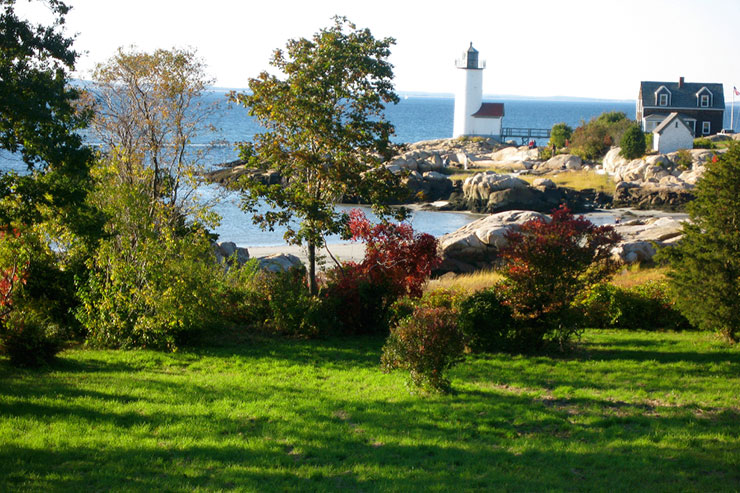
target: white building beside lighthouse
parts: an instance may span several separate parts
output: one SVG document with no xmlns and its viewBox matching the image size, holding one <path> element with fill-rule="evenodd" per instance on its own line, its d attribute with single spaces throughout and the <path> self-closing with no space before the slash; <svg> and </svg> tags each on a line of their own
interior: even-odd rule
<svg viewBox="0 0 740 493">
<path fill-rule="evenodd" d="M 455 97 L 453 137 L 468 136 L 482 136 L 498 138 L 501 134 L 502 119 L 504 115 L 504 103 L 488 103 L 482 102 L 482 73 L 486 63 L 479 60 L 479 52 L 470 44 L 469 48 L 455 64 L 458 70 L 458 79 Z"/>
</svg>

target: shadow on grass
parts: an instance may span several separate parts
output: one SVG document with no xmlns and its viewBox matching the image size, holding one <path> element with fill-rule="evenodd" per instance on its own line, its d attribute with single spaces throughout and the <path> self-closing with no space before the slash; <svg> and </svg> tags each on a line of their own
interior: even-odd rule
<svg viewBox="0 0 740 493">
<path fill-rule="evenodd" d="M 729 421 L 698 423 L 690 415 L 661 412 L 645 413 L 645 409 L 593 399 L 570 399 L 547 403 L 522 396 L 463 390 L 457 396 L 377 402 L 327 398 L 320 409 L 300 404 L 296 418 L 245 422 L 224 417 L 196 417 L 186 438 L 142 431 L 140 443 L 110 443 L 103 447 L 57 444 L 51 447 L 8 445 L 0 446 L 0 468 L 5 473 L 1 484 L 9 488 L 45 490 L 206 490 L 237 489 L 271 491 L 449 491 L 480 490 L 657 491 L 730 489 L 740 481 L 740 471 L 732 466 L 731 444 L 712 439 L 711 432 L 730 425 Z M 674 441 L 693 426 L 703 431 L 686 442 Z M 123 433 L 136 422 L 111 422 Z M 96 423 L 102 416 L 79 414 L 76 418 Z M 154 425 L 183 417 L 164 413 Z"/>
</svg>

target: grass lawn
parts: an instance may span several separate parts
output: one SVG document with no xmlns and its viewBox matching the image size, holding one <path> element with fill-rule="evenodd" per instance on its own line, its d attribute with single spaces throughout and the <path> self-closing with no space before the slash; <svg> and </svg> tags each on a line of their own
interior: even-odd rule
<svg viewBox="0 0 740 493">
<path fill-rule="evenodd" d="M 709 334 L 588 331 L 577 351 L 567 357 L 494 355 L 470 358 L 452 371 L 454 394 L 423 396 L 410 394 L 403 373 L 381 374 L 378 364 L 382 340 L 376 338 L 311 341 L 263 340 L 222 347 L 189 349 L 173 354 L 139 351 L 67 350 L 56 365 L 44 371 L 15 370 L 0 360 L 0 490 L 63 491 L 220 491 L 466 491 L 738 491 L 740 487 L 740 348 L 725 346 Z"/>
</svg>

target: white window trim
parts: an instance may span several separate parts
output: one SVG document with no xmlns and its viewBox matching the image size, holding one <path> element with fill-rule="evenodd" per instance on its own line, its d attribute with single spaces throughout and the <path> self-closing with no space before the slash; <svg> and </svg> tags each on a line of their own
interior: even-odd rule
<svg viewBox="0 0 740 493">
<path fill-rule="evenodd" d="M 703 121 L 705 122 L 702 122 L 702 133 L 703 135 L 707 135 L 710 134 L 711 130 L 711 122 L 707 121 Z"/>
<path fill-rule="evenodd" d="M 700 107 L 705 108 L 711 107 L 710 106 L 710 95 L 707 94 L 703 94 L 699 96 L 700 100 Z"/>
<path fill-rule="evenodd" d="M 668 106 L 669 96 L 668 94 L 662 93 L 658 95 L 659 99 L 659 106 Z"/>
</svg>

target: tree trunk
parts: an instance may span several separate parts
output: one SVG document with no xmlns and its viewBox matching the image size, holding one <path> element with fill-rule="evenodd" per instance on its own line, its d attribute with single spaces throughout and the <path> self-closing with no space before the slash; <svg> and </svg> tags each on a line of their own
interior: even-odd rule
<svg viewBox="0 0 740 493">
<path fill-rule="evenodd" d="M 309 287 L 311 295 L 316 295 L 318 290 L 317 291 L 316 276 L 316 256 L 315 245 L 313 241 L 309 239 L 308 246 L 308 255 L 309 269 L 308 273 L 309 279 Z"/>
</svg>

